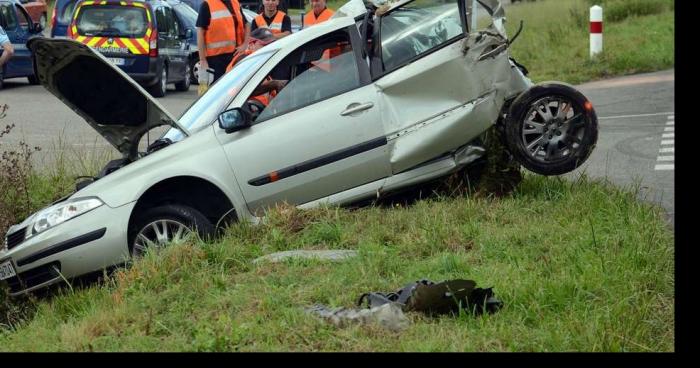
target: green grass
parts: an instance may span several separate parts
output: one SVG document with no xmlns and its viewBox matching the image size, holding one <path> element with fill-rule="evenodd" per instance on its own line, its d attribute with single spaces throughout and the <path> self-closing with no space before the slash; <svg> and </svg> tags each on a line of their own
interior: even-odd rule
<svg viewBox="0 0 700 368">
<path fill-rule="evenodd" d="M 541 0 L 536 2 L 512 6 L 506 9 L 508 35 L 514 35 L 519 25 L 520 20 L 524 20 L 524 28 L 518 39 L 512 44 L 512 55 L 530 70 L 533 81 L 560 80 L 574 84 L 608 77 L 666 69 L 674 67 L 674 15 L 671 1 L 652 1 L 658 6 L 649 8 L 659 13 L 640 16 L 635 16 L 633 5 L 630 10 L 618 10 L 616 14 L 633 14 L 628 16 L 618 15 L 613 16 L 618 21 L 608 21 L 606 9 L 619 7 L 620 2 L 610 1 L 610 7 L 604 8 L 604 51 L 594 62 L 589 59 L 589 39 L 588 4 L 581 0 Z M 627 3 L 639 3 L 640 12 L 649 11 L 645 5 L 651 2 L 638 0 Z"/>
<path fill-rule="evenodd" d="M 120 271 L 108 282 L 88 289 L 67 289 L 48 300 L 5 303 L 8 328 L 0 329 L 0 350 L 13 351 L 143 351 L 515 351 L 674 351 L 674 288 L 673 237 L 661 209 L 636 200 L 635 190 L 621 189 L 583 177 L 575 182 L 529 175 L 514 194 L 503 199 L 435 198 L 406 207 L 370 207 L 357 210 L 326 208 L 309 211 L 279 209 L 271 212 L 265 225 L 238 224 L 230 229 L 225 238 L 215 243 L 173 246 L 148 255 L 129 269 Z M 303 308 L 317 303 L 349 307 L 366 291 L 391 291 L 420 278 L 432 279 L 471 278 L 483 287 L 492 286 L 506 307 L 496 314 L 479 317 L 466 315 L 432 318 L 408 313 L 412 326 L 397 335 L 373 326 L 336 328 L 303 313 Z M 283 249 L 359 249 L 359 257 L 339 264 L 299 260 L 276 264 L 252 265 L 253 258 Z"/>
<path fill-rule="evenodd" d="M 535 2 L 526 2 L 506 7 L 507 29 L 509 37 L 514 36 L 522 19 L 525 27 L 512 46 L 511 53 L 518 61 L 529 69 L 532 81 L 559 80 L 574 84 L 610 77 L 674 68 L 674 23 L 673 0 L 603 0 L 604 14 L 604 51 L 595 61 L 591 61 L 589 55 L 589 0 L 539 0 Z M 347 1 L 328 1 L 330 8 L 337 9 Z M 487 24 L 480 20 L 481 27 Z"/>
<path fill-rule="evenodd" d="M 674 235 L 665 222 L 662 209 L 638 201 L 635 188 L 615 188 L 608 183 L 584 178 L 571 182 L 556 178 L 527 176 L 514 195 L 500 199 L 445 197 L 419 201 L 414 206 L 370 207 L 357 210 L 326 208 L 310 211 L 284 209 L 272 211 L 263 225 L 237 224 L 218 242 L 174 246 L 148 255 L 128 270 L 121 270 L 104 283 L 85 288 L 65 288 L 52 298 L 8 299 L 0 289 L 0 351 L 182 351 L 288 351 L 674 351 Z M 654 0 L 635 0 L 624 4 L 611 0 L 615 22 L 605 22 L 605 52 L 595 63 L 588 60 L 587 2 L 583 0 L 542 0 L 507 9 L 509 35 L 513 35 L 521 18 L 526 26 L 511 50 L 515 58 L 529 68 L 534 81 L 556 79 L 574 83 L 616 75 L 673 67 L 673 7 L 655 8 Z M 303 308 L 316 303 L 349 307 L 366 291 L 391 291 L 418 279 L 471 278 L 483 287 L 492 286 L 506 307 L 495 315 L 430 318 L 410 313 L 411 327 L 397 335 L 374 327 L 335 328 L 303 313 Z M 73 187 L 72 173 L 87 174 L 97 172 L 93 157 L 57 156 L 51 170 L 31 176 L 29 212 L 50 201 Z M 284 263 L 253 265 L 252 259 L 272 252 L 292 249 L 358 249 L 359 257 L 339 264 L 316 261 L 289 261 Z"/>
</svg>

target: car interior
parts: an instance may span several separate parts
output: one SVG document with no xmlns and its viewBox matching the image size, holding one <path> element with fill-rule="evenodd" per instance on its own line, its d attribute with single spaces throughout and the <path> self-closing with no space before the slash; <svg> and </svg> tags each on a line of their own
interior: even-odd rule
<svg viewBox="0 0 700 368">
<path fill-rule="evenodd" d="M 254 124 L 322 100 L 358 87 L 360 83 L 356 62 L 356 57 L 353 51 L 347 31 L 341 30 L 310 42 L 289 55 L 275 67 L 269 76 L 273 79 L 288 81 L 287 85 L 281 90 L 277 94 L 266 107 L 250 97 L 246 105 L 252 114 Z"/>
</svg>

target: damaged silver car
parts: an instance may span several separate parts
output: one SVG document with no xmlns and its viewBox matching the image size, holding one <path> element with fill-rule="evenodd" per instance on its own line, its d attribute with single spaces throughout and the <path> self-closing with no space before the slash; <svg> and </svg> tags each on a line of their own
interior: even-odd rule
<svg viewBox="0 0 700 368">
<path fill-rule="evenodd" d="M 351 0 L 328 21 L 285 37 L 247 56 L 176 119 L 134 81 L 98 53 L 78 42 L 59 39 L 33 39 L 27 45 L 34 52 L 37 75 L 43 86 L 79 114 L 122 154 L 93 178 L 78 184 L 75 192 L 10 228 L 0 255 L 0 276 L 16 295 L 126 262 L 150 246 L 178 241 L 196 232 L 206 238 L 224 223 L 246 220 L 256 222 L 269 206 L 285 201 L 305 208 L 325 203 L 342 205 L 378 196 L 464 170 L 486 153 L 479 139 L 493 125 L 503 129 L 508 150 L 527 169 L 543 175 L 559 175 L 573 170 L 588 158 L 597 140 L 597 119 L 591 103 L 571 86 L 556 82 L 533 84 L 510 54 L 503 7 L 495 0 L 479 0 L 491 19 L 489 27 L 470 30 L 471 2 L 463 0 L 404 0 L 377 6 Z M 270 78 L 289 81 L 264 103 L 253 98 Z M 153 129 L 169 129 L 155 141 L 143 143 Z"/>
</svg>

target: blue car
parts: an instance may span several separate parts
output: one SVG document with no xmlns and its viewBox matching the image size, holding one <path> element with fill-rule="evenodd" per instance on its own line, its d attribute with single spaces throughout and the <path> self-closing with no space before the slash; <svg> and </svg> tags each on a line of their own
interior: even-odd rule
<svg viewBox="0 0 700 368">
<path fill-rule="evenodd" d="M 4 79 L 23 77 L 27 77 L 31 84 L 38 84 L 39 80 L 35 75 L 30 50 L 25 46 L 29 38 L 40 35 L 42 28 L 39 23 L 34 24 L 26 10 L 18 0 L 0 0 L 0 24 L 5 31 L 13 46 L 15 51 L 14 55 L 0 70 L 0 88 L 2 88 Z M 3 53 L 2 48 L 0 48 L 0 53 Z"/>
<path fill-rule="evenodd" d="M 53 10 L 50 24 L 51 28 L 50 37 L 55 38 L 67 38 L 68 27 L 72 19 L 72 15 L 76 5 L 81 0 L 56 0 Z"/>
</svg>

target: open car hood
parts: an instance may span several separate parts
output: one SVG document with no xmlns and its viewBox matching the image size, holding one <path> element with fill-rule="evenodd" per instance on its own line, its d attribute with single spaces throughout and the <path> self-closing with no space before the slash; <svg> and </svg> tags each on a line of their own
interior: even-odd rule
<svg viewBox="0 0 700 368">
<path fill-rule="evenodd" d="M 169 125 L 182 131 L 186 135 L 190 135 L 163 106 L 159 103 L 131 78 L 119 68 L 113 65 L 103 56 L 82 43 L 68 39 L 57 39 L 35 38 L 28 41 L 27 46 L 32 52 L 36 74 L 42 85 L 82 117 L 101 135 L 126 157 L 137 159 L 139 139 L 152 128 L 163 125 Z"/>
</svg>

